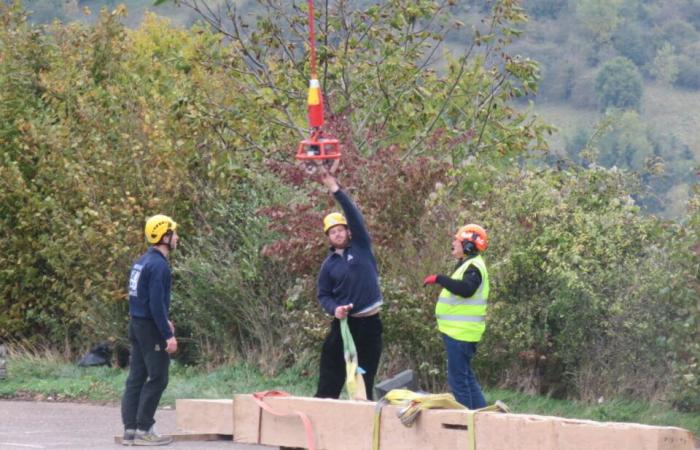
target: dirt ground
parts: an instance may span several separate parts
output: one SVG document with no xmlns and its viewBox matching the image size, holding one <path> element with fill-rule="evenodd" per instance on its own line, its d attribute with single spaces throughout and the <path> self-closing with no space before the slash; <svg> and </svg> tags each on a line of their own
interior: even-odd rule
<svg viewBox="0 0 700 450">
<path fill-rule="evenodd" d="M 73 403 L 0 400 L 0 449 L 71 449 L 109 449 L 113 450 L 125 447 L 115 443 L 114 437 L 122 433 L 122 429 L 119 406 L 105 406 Z M 209 442 L 174 442 L 162 448 L 171 448 L 179 450 L 200 449 L 260 450 L 276 450 L 277 447 L 237 444 L 230 441 L 211 441 Z M 177 431 L 174 410 L 161 409 L 156 412 L 156 431 L 160 434 L 169 434 Z"/>
</svg>

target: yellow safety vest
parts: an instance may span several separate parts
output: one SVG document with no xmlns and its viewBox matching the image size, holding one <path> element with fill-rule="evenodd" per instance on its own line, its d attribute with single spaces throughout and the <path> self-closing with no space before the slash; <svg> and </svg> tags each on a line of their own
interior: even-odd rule
<svg viewBox="0 0 700 450">
<path fill-rule="evenodd" d="M 467 260 L 452 274 L 450 278 L 461 281 L 466 270 L 473 265 L 481 272 L 482 280 L 481 284 L 475 293 L 468 298 L 458 296 L 443 288 L 440 293 L 436 306 L 435 311 L 439 331 L 457 340 L 469 342 L 479 342 L 485 330 L 485 320 L 489 290 L 489 277 L 483 258 L 479 255 Z"/>
</svg>

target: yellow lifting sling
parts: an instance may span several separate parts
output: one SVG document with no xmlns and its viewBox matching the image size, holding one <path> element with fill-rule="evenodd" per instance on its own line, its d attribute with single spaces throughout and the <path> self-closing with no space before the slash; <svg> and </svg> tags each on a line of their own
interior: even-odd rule
<svg viewBox="0 0 700 450">
<path fill-rule="evenodd" d="M 346 389 L 348 394 L 348 398 L 352 400 L 367 400 L 366 389 L 363 376 L 365 372 L 358 364 L 358 357 L 355 345 L 346 318 L 340 320 L 340 327 L 343 344 L 344 358 L 346 362 Z"/>
<path fill-rule="evenodd" d="M 420 412 L 425 409 L 459 409 L 466 410 L 467 408 L 456 401 L 453 395 L 448 393 L 434 394 L 423 394 L 404 389 L 395 389 L 390 391 L 376 404 L 373 434 L 373 450 L 379 450 L 380 442 L 381 409 L 387 404 L 405 406 L 396 413 L 403 425 L 408 427 L 412 426 Z M 470 410 L 467 419 L 467 428 L 469 445 L 468 450 L 475 450 L 474 415 L 480 412 L 502 412 L 509 413 L 510 409 L 500 400 L 491 405 L 475 410 Z"/>
</svg>

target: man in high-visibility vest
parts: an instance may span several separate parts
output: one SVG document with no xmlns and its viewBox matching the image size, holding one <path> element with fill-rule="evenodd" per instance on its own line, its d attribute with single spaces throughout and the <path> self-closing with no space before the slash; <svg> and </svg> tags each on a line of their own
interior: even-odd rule
<svg viewBox="0 0 700 450">
<path fill-rule="evenodd" d="M 457 401 L 470 409 L 476 409 L 486 406 L 486 401 L 471 366 L 471 362 L 485 329 L 485 322 L 489 289 L 489 276 L 481 253 L 487 249 L 487 233 L 480 225 L 470 224 L 460 228 L 456 234 L 452 243 L 452 255 L 459 260 L 455 270 L 449 277 L 444 275 L 430 275 L 424 278 L 424 286 L 437 283 L 443 287 L 437 301 L 435 311 L 439 331 L 442 335 L 447 354 L 448 364 L 448 383 Z"/>
</svg>

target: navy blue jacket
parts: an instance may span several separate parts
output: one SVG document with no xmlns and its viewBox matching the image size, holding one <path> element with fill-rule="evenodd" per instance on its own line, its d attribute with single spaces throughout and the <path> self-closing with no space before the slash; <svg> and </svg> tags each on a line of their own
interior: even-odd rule
<svg viewBox="0 0 700 450">
<path fill-rule="evenodd" d="M 380 291 L 377 264 L 371 248 L 371 239 L 366 229 L 362 215 L 349 197 L 343 191 L 337 190 L 334 196 L 343 209 L 351 235 L 351 239 L 342 256 L 335 253 L 335 249 L 331 248 L 327 257 L 322 264 L 317 283 L 317 293 L 320 304 L 328 314 L 334 315 L 336 307 L 352 303 L 353 307 L 349 314 L 360 312 L 372 305 L 382 303 L 382 296 Z"/>
<path fill-rule="evenodd" d="M 165 341 L 173 336 L 168 321 L 172 277 L 170 267 L 164 255 L 152 246 L 133 265 L 130 274 L 128 287 L 129 297 L 129 311 L 131 317 L 153 320 Z"/>
</svg>

